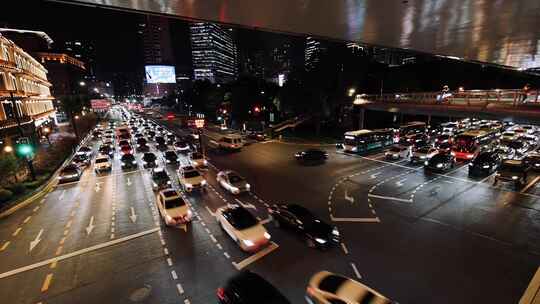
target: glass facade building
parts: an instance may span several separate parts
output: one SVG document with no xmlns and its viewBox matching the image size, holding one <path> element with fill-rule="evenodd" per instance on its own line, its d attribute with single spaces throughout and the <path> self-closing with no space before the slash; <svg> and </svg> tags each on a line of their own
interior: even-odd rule
<svg viewBox="0 0 540 304">
<path fill-rule="evenodd" d="M 194 72 L 194 80 L 200 80 L 207 79 L 214 83 L 225 83 L 236 79 L 237 75 L 237 49 L 232 37 L 230 31 L 226 30 L 215 24 L 209 23 L 193 23 L 190 27 L 193 68 Z"/>
</svg>

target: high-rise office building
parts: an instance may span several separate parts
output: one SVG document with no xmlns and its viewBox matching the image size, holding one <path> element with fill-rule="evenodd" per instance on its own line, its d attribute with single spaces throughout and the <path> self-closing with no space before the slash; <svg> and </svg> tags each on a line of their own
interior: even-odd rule
<svg viewBox="0 0 540 304">
<path fill-rule="evenodd" d="M 95 73 L 94 69 L 95 59 L 95 48 L 93 44 L 89 41 L 75 40 L 65 41 L 62 46 L 55 48 L 57 53 L 64 53 L 71 57 L 83 62 L 89 75 L 94 75 Z"/>
<path fill-rule="evenodd" d="M 163 17 L 146 15 L 143 20 L 139 23 L 139 32 L 142 36 L 143 43 L 144 61 L 146 65 L 158 65 L 162 64 L 167 65 L 174 65 L 174 57 L 172 53 L 171 40 L 168 18 Z"/>
<path fill-rule="evenodd" d="M 326 46 L 320 41 L 309 36 L 306 38 L 305 57 L 305 67 L 307 71 L 311 70 L 316 67 L 320 60 L 321 54 L 326 50 Z"/>
<path fill-rule="evenodd" d="M 207 79 L 214 83 L 224 83 L 236 79 L 237 75 L 237 49 L 229 30 L 224 29 L 218 25 L 211 23 L 193 23 L 190 27 L 193 67 L 195 80 Z"/>
</svg>

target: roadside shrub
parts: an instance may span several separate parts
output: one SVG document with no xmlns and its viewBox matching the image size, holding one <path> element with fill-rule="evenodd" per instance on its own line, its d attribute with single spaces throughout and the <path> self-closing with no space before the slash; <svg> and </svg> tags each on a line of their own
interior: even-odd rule
<svg viewBox="0 0 540 304">
<path fill-rule="evenodd" d="M 24 184 L 18 183 L 19 184 L 15 184 L 10 187 L 9 186 L 9 190 L 14 194 L 12 195 L 19 195 L 23 194 L 26 190 L 26 188 Z"/>
<path fill-rule="evenodd" d="M 13 193 L 10 191 L 6 189 L 0 189 L 0 204 L 8 201 L 13 197 Z"/>
</svg>

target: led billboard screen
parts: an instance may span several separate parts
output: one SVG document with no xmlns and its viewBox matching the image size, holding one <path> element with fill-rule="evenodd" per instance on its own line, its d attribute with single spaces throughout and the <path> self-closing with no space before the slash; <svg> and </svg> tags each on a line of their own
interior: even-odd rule
<svg viewBox="0 0 540 304">
<path fill-rule="evenodd" d="M 175 66 L 155 65 L 149 65 L 145 66 L 145 70 L 147 83 L 155 84 L 158 83 L 176 83 Z"/>
</svg>

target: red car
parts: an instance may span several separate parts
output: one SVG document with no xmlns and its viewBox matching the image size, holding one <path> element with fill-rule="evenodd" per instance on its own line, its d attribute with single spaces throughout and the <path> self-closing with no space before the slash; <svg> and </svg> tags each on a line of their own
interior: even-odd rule
<svg viewBox="0 0 540 304">
<path fill-rule="evenodd" d="M 120 147 L 120 154 L 123 155 L 128 154 L 132 154 L 133 151 L 131 146 L 129 145 L 124 145 Z"/>
</svg>

